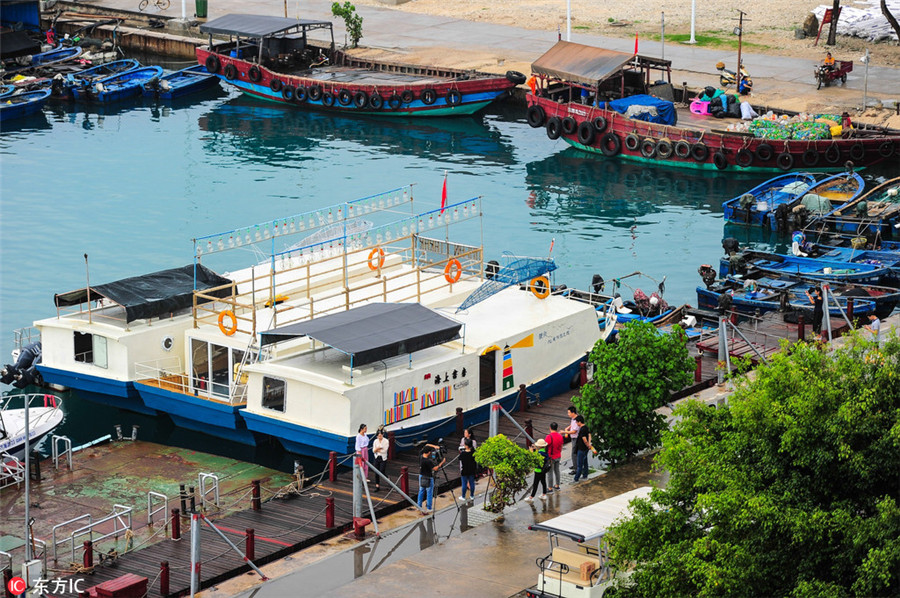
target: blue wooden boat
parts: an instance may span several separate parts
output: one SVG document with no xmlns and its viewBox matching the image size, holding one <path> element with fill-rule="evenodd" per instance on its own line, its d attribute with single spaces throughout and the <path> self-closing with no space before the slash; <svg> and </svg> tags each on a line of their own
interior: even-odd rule
<svg viewBox="0 0 900 598">
<path fill-rule="evenodd" d="M 163 70 L 158 66 L 149 66 L 135 69 L 100 79 L 89 86 L 84 88 L 72 88 L 75 99 L 81 101 L 87 100 L 105 103 L 116 101 L 140 94 L 144 84 L 155 77 L 161 77 Z"/>
<path fill-rule="evenodd" d="M 0 88 L 0 99 L 13 95 L 16 91 L 16 87 L 11 85 L 2 85 Z"/>
<path fill-rule="evenodd" d="M 74 87 L 88 87 L 98 80 L 114 75 L 131 71 L 140 67 L 140 62 L 135 59 L 123 59 L 94 66 L 74 73 L 70 73 L 64 76 L 60 75 L 55 77 L 52 84 L 53 96 L 68 99 L 74 98 L 72 91 Z"/>
<path fill-rule="evenodd" d="M 900 258 L 889 252 L 859 251 L 846 253 L 836 250 L 833 255 L 824 255 L 817 257 L 806 257 L 749 250 L 744 250 L 735 260 L 726 256 L 720 259 L 719 277 L 724 277 L 735 273 L 744 274 L 755 270 L 770 275 L 784 274 L 812 279 L 864 284 L 888 284 L 895 280 L 900 263 Z"/>
<path fill-rule="evenodd" d="M 164 75 L 158 79 L 152 79 L 143 85 L 143 96 L 170 100 L 211 87 L 218 84 L 218 77 L 208 72 L 204 65 L 195 65 L 190 67 Z"/>
<path fill-rule="evenodd" d="M 896 177 L 885 182 L 865 193 L 841 205 L 824 216 L 822 220 L 825 229 L 860 235 L 865 234 L 873 234 L 890 237 L 896 235 L 896 226 L 900 224 L 900 177 Z"/>
<path fill-rule="evenodd" d="M 827 213 L 862 194 L 865 184 L 861 176 L 854 172 L 846 172 L 830 176 L 815 183 L 801 196 L 796 198 L 792 201 L 780 204 L 768 214 L 768 223 L 771 229 L 776 231 L 789 232 L 805 226 L 814 219 Z M 799 205 L 804 207 L 798 213 Z"/>
<path fill-rule="evenodd" d="M 65 47 L 60 44 L 52 49 L 42 53 L 34 54 L 30 63 L 25 65 L 18 65 L 10 67 L 6 69 L 6 73 L 12 73 L 24 71 L 34 68 L 63 63 L 74 59 L 80 56 L 83 51 L 83 47 Z"/>
<path fill-rule="evenodd" d="M 768 214 L 776 209 L 778 205 L 792 202 L 806 193 L 810 186 L 815 183 L 815 177 L 812 173 L 800 172 L 780 175 L 761 184 L 741 195 L 725 202 L 723 206 L 725 221 L 741 224 L 756 226 L 764 226 L 767 222 Z"/>
<path fill-rule="evenodd" d="M 4 98 L 0 99 L 0 122 L 4 122 L 39 112 L 50 96 L 50 89 L 39 89 L 41 90 L 30 91 L 8 96 Z"/>
</svg>

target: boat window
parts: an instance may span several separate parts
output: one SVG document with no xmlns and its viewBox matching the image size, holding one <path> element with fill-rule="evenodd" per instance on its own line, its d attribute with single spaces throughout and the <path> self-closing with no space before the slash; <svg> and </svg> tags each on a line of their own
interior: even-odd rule
<svg viewBox="0 0 900 598">
<path fill-rule="evenodd" d="M 496 357 L 499 352 L 495 350 L 483 355 L 479 356 L 479 399 L 481 400 L 492 397 L 496 394 Z"/>
<path fill-rule="evenodd" d="M 285 411 L 285 399 L 286 385 L 285 381 L 273 378 L 263 377 L 262 407 L 283 412 Z"/>
<path fill-rule="evenodd" d="M 209 370 L 209 365 L 208 344 L 202 341 L 191 339 L 191 361 L 192 373 L 191 380 L 192 390 L 202 392 L 205 394 L 208 388 Z"/>
<path fill-rule="evenodd" d="M 211 389 L 213 394 L 227 397 L 229 394 L 230 372 L 229 361 L 229 351 L 227 347 L 215 345 L 210 345 L 210 366 L 209 378 L 211 381 Z"/>
<path fill-rule="evenodd" d="M 107 338 L 97 335 L 92 335 L 93 341 L 93 362 L 95 366 L 106 368 L 108 367 L 107 345 Z"/>
</svg>

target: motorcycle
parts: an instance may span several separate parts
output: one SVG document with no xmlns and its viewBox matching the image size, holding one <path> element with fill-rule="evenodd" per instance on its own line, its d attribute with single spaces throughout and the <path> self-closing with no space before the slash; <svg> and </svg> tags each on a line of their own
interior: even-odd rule
<svg viewBox="0 0 900 598">
<path fill-rule="evenodd" d="M 753 81 L 741 62 L 740 71 L 740 82 L 737 83 L 736 73 L 730 69 L 726 69 L 724 62 L 718 62 L 715 67 L 720 73 L 720 85 L 724 88 L 737 84 L 737 91 L 742 95 L 748 94 L 752 91 Z"/>
</svg>

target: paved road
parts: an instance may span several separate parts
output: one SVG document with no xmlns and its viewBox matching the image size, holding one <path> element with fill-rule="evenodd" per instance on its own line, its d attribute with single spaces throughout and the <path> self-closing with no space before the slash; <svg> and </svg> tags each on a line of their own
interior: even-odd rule
<svg viewBox="0 0 900 598">
<path fill-rule="evenodd" d="M 364 19 L 362 45 L 401 51 L 411 51 L 440 47 L 491 53 L 506 63 L 531 63 L 557 41 L 557 32 L 533 30 L 516 27 L 404 12 L 389 7 L 358 6 L 357 11 Z M 763 84 L 811 85 L 814 60 L 744 53 L 743 58 L 757 84 L 757 89 L 763 89 Z M 669 43 L 664 48 L 665 58 L 672 60 L 675 70 L 713 75 L 715 62 L 722 61 L 730 65 L 737 63 L 736 52 L 705 49 L 687 45 Z M 208 0 L 208 17 L 212 19 L 230 13 L 266 14 L 283 17 L 284 3 L 267 0 Z M 339 42 L 345 38 L 343 23 L 331 16 L 331 0 L 305 0 L 302 4 L 302 12 L 298 14 L 296 0 L 292 0 L 288 5 L 289 16 L 334 21 L 335 39 Z M 900 69 L 873 66 L 869 69 L 868 86 L 869 93 L 882 94 L 890 98 L 900 98 Z M 634 40 L 595 35 L 573 34 L 572 41 L 631 53 L 634 46 Z M 135 11 L 137 0 L 85 0 L 83 4 Z M 865 70 L 856 56 L 851 56 L 857 68 L 849 76 L 845 87 L 863 92 Z M 662 56 L 663 48 L 659 42 L 640 41 L 640 52 L 651 56 Z M 177 17 L 182 15 L 182 3 L 176 0 L 163 15 Z M 195 12 L 195 0 L 184 0 L 184 11 L 189 19 Z M 152 14 L 156 9 L 151 6 L 147 12 Z"/>
</svg>

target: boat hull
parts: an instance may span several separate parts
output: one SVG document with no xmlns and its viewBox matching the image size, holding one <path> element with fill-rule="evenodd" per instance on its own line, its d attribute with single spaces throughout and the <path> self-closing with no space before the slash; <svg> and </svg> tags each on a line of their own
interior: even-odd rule
<svg viewBox="0 0 900 598">
<path fill-rule="evenodd" d="M 160 77 L 160 85 L 153 86 L 143 85 L 143 96 L 157 98 L 163 100 L 173 100 L 189 94 L 209 88 L 218 84 L 218 78 L 207 71 L 203 65 L 197 65 Z M 162 81 L 167 81 L 168 89 L 162 89 Z"/>
<path fill-rule="evenodd" d="M 177 426 L 251 446 L 256 446 L 255 436 L 248 429 L 240 414 L 244 406 L 235 406 L 171 391 L 152 385 L 136 382 L 134 386 L 145 405 L 159 412 L 168 414 Z"/>
<path fill-rule="evenodd" d="M 808 171 L 823 172 L 843 170 L 845 162 L 851 161 L 858 167 L 871 166 L 895 157 L 900 150 L 900 135 L 822 140 L 789 140 L 777 142 L 724 131 L 711 134 L 700 129 L 651 123 L 632 119 L 614 111 L 576 103 L 558 103 L 549 98 L 528 93 L 527 100 L 529 108 L 537 106 L 544 112 L 541 119 L 529 119 L 531 126 L 544 127 L 552 117 L 564 118 L 569 117 L 575 119 L 576 127 L 571 134 L 560 130 L 559 137 L 572 146 L 590 153 L 664 166 L 705 170 L 730 170 L 744 172 L 759 172 L 786 171 L 796 166 Z M 663 138 L 674 146 L 681 140 L 693 147 L 702 145 L 706 150 L 691 152 L 682 158 L 676 150 L 664 159 L 654 151 L 641 151 L 645 139 L 651 139 L 655 148 Z M 579 140 L 577 127 L 586 122 L 591 123 L 598 117 L 603 117 L 607 123 L 601 135 L 595 128 L 590 142 L 583 137 Z M 640 142 L 632 149 L 625 141 L 630 135 L 635 135 Z M 758 154 L 766 155 L 758 149 L 767 144 L 771 156 L 763 161 Z M 745 165 L 739 165 L 739 152 Z"/>
<path fill-rule="evenodd" d="M 430 76 L 428 83 L 420 82 L 386 81 L 377 85 L 371 84 L 334 81 L 323 75 L 317 76 L 315 68 L 304 76 L 280 73 L 240 58 L 214 53 L 205 48 L 197 48 L 196 55 L 199 63 L 209 68 L 210 64 L 218 67 L 210 70 L 225 83 L 232 85 L 247 95 L 255 98 L 299 108 L 363 115 L 396 116 L 449 116 L 473 114 L 492 102 L 507 96 L 516 85 L 504 76 L 483 75 L 465 78 L 461 72 L 455 77 Z M 308 94 L 300 101 L 295 94 L 295 89 L 319 88 L 321 96 L 314 99 Z M 371 69 L 351 62 L 344 70 L 374 71 L 379 65 L 371 64 Z M 400 99 L 404 92 L 411 92 L 411 100 L 406 102 Z M 372 99 L 376 96 L 381 100 L 377 103 Z M 344 104 L 341 99 L 351 99 Z M 251 68 L 255 80 L 251 79 Z M 412 70 L 419 67 L 407 67 Z"/>
<path fill-rule="evenodd" d="M 45 383 L 62 386 L 78 391 L 80 395 L 91 401 L 148 415 L 156 415 L 157 411 L 146 406 L 131 381 L 123 381 L 67 370 L 49 367 L 38 363 L 36 367 L 43 377 Z"/>
<path fill-rule="evenodd" d="M 779 301 L 767 300 L 758 300 L 735 293 L 732 297 L 732 309 L 740 314 L 753 315 L 777 311 L 781 308 Z M 889 310 L 887 305 L 878 302 L 877 298 L 856 297 L 854 305 L 854 319 L 865 318 L 869 313 L 875 313 L 881 318 L 886 308 L 888 314 L 892 311 L 896 302 L 891 303 Z M 718 301 L 721 293 L 702 287 L 697 287 L 698 306 L 702 309 L 718 310 Z M 788 301 L 786 306 L 788 310 L 799 311 L 810 315 L 814 312 L 811 304 L 803 304 L 795 298 Z M 828 310 L 831 317 L 838 318 L 843 317 L 841 310 L 832 305 Z M 840 304 L 845 313 L 847 309 L 847 298 L 841 297 Z"/>
<path fill-rule="evenodd" d="M 49 89 L 23 93 L 16 96 L 10 96 L 0 101 L 0 122 L 4 122 L 25 117 L 40 112 L 50 95 Z M 16 103 L 11 103 L 15 100 Z"/>
<path fill-rule="evenodd" d="M 743 225 L 756 226 L 763 226 L 767 225 L 769 215 L 778 205 L 792 202 L 805 193 L 808 188 L 815 180 L 814 176 L 808 173 L 792 173 L 776 177 L 723 204 L 723 212 L 726 222 Z M 798 192 L 785 191 L 786 187 L 790 188 L 794 184 L 805 184 L 804 190 L 797 189 Z M 753 202 L 749 205 L 741 206 L 741 199 L 744 195 L 753 197 Z"/>
</svg>

